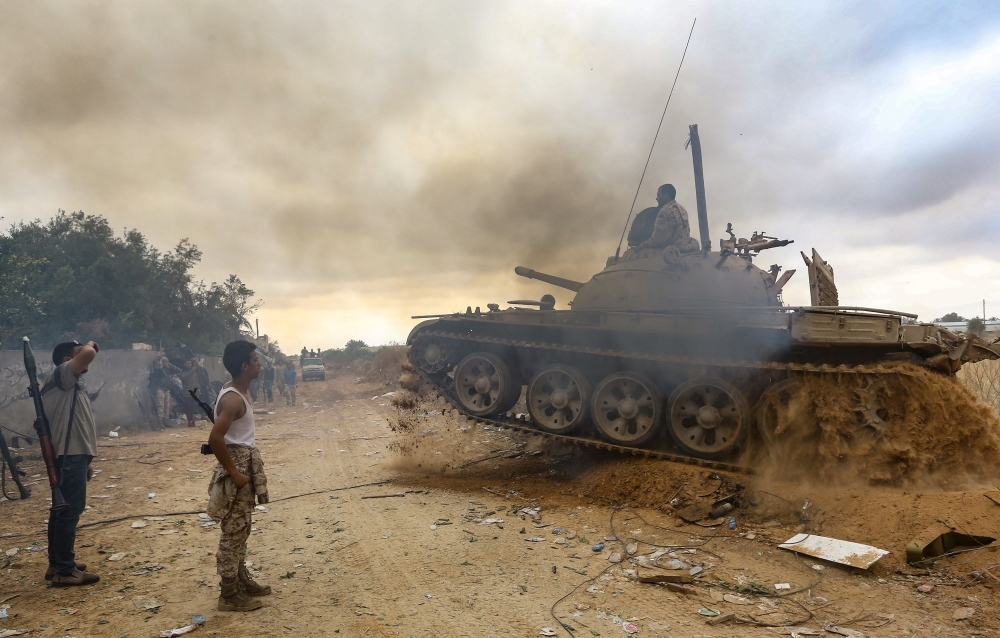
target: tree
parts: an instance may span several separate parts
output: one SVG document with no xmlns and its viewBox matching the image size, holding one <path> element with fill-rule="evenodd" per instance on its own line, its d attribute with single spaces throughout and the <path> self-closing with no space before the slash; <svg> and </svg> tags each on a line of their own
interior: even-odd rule
<svg viewBox="0 0 1000 638">
<path fill-rule="evenodd" d="M 199 352 L 221 352 L 222 345 L 250 326 L 249 315 L 261 305 L 249 288 L 234 274 L 221 284 L 192 281 L 191 268 L 201 260 L 202 252 L 185 238 L 179 241 L 172 251 L 162 252 L 150 245 L 140 231 L 132 229 L 117 237 L 103 216 L 61 211 L 46 223 L 39 220 L 13 225 L 0 236 L 0 339 L 9 348 L 10 341 L 26 334 L 42 345 L 70 339 L 94 339 L 109 347 L 126 347 L 137 341 L 173 346 L 180 342 Z"/>
<path fill-rule="evenodd" d="M 350 358 L 356 358 L 363 356 L 362 353 L 368 354 L 368 346 L 364 341 L 352 339 L 345 344 L 344 351 L 346 356 Z"/>
<path fill-rule="evenodd" d="M 950 312 L 941 317 L 934 320 L 934 322 L 963 322 L 967 321 L 966 318 L 961 316 L 954 312 Z"/>
<path fill-rule="evenodd" d="M 973 317 L 967 321 L 967 332 L 974 335 L 981 336 L 985 333 L 985 324 L 984 320 L 978 317 Z"/>
</svg>

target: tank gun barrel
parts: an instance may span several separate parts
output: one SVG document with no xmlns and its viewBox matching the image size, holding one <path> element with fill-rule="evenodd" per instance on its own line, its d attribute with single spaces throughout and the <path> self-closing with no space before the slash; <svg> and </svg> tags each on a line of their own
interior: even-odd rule
<svg viewBox="0 0 1000 638">
<path fill-rule="evenodd" d="M 515 269 L 515 273 L 520 276 L 531 279 L 536 279 L 563 288 L 576 292 L 584 285 L 583 283 L 543 273 L 518 265 Z"/>
</svg>

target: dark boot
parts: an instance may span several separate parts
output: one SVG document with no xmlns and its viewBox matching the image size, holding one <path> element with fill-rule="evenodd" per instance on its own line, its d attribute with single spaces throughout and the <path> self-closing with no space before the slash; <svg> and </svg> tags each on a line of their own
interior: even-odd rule
<svg viewBox="0 0 1000 638">
<path fill-rule="evenodd" d="M 258 609 L 263 606 L 263 602 L 257 599 L 251 598 L 245 593 L 238 579 L 234 578 L 232 581 L 227 583 L 225 578 L 221 583 L 221 592 L 218 602 L 217 610 L 222 611 L 234 611 L 245 612 Z"/>
<path fill-rule="evenodd" d="M 56 574 L 55 567 L 49 566 L 45 573 L 44 577 L 46 581 L 51 581 Z M 86 572 L 87 564 L 80 563 L 76 563 L 76 570 L 82 572 Z"/>
<path fill-rule="evenodd" d="M 252 597 L 270 595 L 272 591 L 270 586 L 258 584 L 252 579 L 245 565 L 241 565 L 238 574 L 238 580 L 246 594 Z"/>
<path fill-rule="evenodd" d="M 51 581 L 52 587 L 66 587 L 87 585 L 98 582 L 101 579 L 95 574 L 75 570 L 68 575 L 63 575 L 55 574 Z"/>
</svg>

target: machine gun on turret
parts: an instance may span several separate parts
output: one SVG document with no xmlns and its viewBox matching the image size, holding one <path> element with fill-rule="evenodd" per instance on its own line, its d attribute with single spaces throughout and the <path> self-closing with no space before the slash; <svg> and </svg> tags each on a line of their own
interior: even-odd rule
<svg viewBox="0 0 1000 638">
<path fill-rule="evenodd" d="M 720 253 L 725 255 L 734 254 L 750 260 L 763 250 L 785 246 L 794 242 L 794 240 L 781 240 L 774 237 L 767 236 L 762 232 L 754 232 L 749 240 L 745 238 L 737 239 L 732 229 L 732 224 L 728 222 L 726 231 L 731 238 L 720 240 Z"/>
</svg>

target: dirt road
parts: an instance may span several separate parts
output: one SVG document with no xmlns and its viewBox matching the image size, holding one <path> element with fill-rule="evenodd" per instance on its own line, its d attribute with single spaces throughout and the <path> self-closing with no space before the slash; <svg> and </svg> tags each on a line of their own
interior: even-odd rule
<svg viewBox="0 0 1000 638">
<path fill-rule="evenodd" d="M 40 482 L 27 502 L 0 502 L 0 548 L 18 552 L 0 556 L 0 606 L 10 605 L 0 629 L 30 628 L 32 636 L 156 636 L 162 630 L 186 625 L 193 614 L 205 614 L 206 624 L 196 633 L 225 636 L 538 636 L 546 627 L 563 636 L 623 636 L 635 628 L 640 636 L 776 636 L 776 630 L 758 625 L 791 623 L 822 633 L 824 623 L 874 636 L 994 635 L 1000 624 L 994 601 L 996 577 L 968 575 L 1000 562 L 994 547 L 945 558 L 918 569 L 904 565 L 904 546 L 914 536 L 939 519 L 974 534 L 1000 536 L 1000 507 L 985 497 L 994 487 L 955 492 L 755 484 L 749 477 L 718 475 L 703 469 L 556 447 L 474 424 L 432 401 L 402 420 L 383 389 L 340 377 L 301 385 L 298 407 L 276 406 L 273 414 L 258 416 L 258 446 L 263 450 L 273 500 L 268 511 L 256 513 L 248 558 L 259 580 L 276 589 L 263 609 L 247 614 L 216 612 L 218 585 L 214 555 L 219 530 L 199 521 L 214 460 L 197 452 L 208 430 L 182 428 L 101 440 L 101 453 L 78 540 L 78 557 L 103 578 L 95 587 L 51 589 L 42 578 L 46 565 L 45 545 L 46 487 Z M 892 552 L 868 570 L 846 568 L 776 549 L 799 529 L 874 545 Z M 690 595 L 635 581 L 622 571 L 636 566 L 609 562 L 612 552 L 624 554 L 632 542 L 639 557 L 664 546 L 687 568 L 700 567 Z M 674 508 L 711 501 L 736 490 L 754 494 L 755 506 L 735 511 L 736 526 L 701 527 L 680 521 Z M 699 612 L 737 615 L 736 621 L 711 627 Z M 26 464 L 30 476 L 43 473 L 38 461 Z M 937 583 L 930 594 L 916 591 L 925 582 Z M 790 584 L 783 596 L 773 588 L 776 583 Z"/>
</svg>

